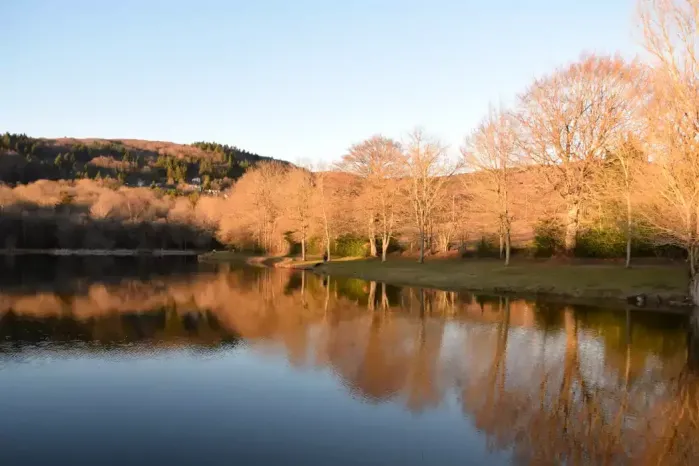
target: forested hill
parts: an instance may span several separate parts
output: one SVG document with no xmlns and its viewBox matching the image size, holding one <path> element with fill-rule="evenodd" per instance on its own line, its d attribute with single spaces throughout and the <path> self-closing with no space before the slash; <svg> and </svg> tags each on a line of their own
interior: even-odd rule
<svg viewBox="0 0 699 466">
<path fill-rule="evenodd" d="M 132 186 L 143 186 L 188 183 L 197 178 L 205 189 L 221 189 L 243 174 L 247 168 L 262 160 L 274 160 L 236 147 L 212 142 L 196 142 L 188 145 L 169 142 L 122 139 L 81 139 L 67 138 L 51 139 L 30 137 L 24 134 L 0 134 L 0 182 L 11 184 L 31 182 L 42 179 L 52 180 L 89 178 L 93 179 L 112 178 Z"/>
</svg>

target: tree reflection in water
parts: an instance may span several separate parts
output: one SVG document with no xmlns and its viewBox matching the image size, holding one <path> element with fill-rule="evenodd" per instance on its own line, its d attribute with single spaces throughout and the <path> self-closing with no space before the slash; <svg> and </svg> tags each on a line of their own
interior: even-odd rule
<svg viewBox="0 0 699 466">
<path fill-rule="evenodd" d="M 352 279 L 338 279 L 283 270 L 231 269 L 180 276 L 165 276 L 75 285 L 71 292 L 63 281 L 60 293 L 43 286 L 40 292 L 30 292 L 26 285 L 14 291 L 7 287 L 0 297 L 0 352 L 8 354 L 47 341 L 73 343 L 77 340 L 101 351 L 111 346 L 195 346 L 217 348 L 243 340 L 254 348 L 283 354 L 293 366 L 330 368 L 351 392 L 369 403 L 398 402 L 417 414 L 458 398 L 464 413 L 488 438 L 491 449 L 511 449 L 521 464 L 695 464 L 699 459 L 696 437 L 699 419 L 699 318 L 569 306 L 499 297 L 475 296 L 464 293 L 398 287 Z"/>
</svg>

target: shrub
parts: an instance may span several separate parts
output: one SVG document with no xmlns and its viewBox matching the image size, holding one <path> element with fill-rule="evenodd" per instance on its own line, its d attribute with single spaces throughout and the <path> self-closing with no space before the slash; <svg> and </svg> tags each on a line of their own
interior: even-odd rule
<svg viewBox="0 0 699 466">
<path fill-rule="evenodd" d="M 624 257 L 626 253 L 626 238 L 624 232 L 616 228 L 601 228 L 597 227 L 586 230 L 579 234 L 576 244 L 575 253 L 575 257 L 596 258 L 617 258 Z"/>
<path fill-rule="evenodd" d="M 306 248 L 307 254 L 312 255 L 321 255 L 324 251 L 325 244 L 322 238 L 316 237 L 312 237 L 307 240 Z"/>
<path fill-rule="evenodd" d="M 623 258 L 626 254 L 626 238 L 625 231 L 616 227 L 598 227 L 583 231 L 578 238 L 575 253 L 576 257 L 597 258 Z M 632 242 L 631 257 L 659 257 L 671 259 L 683 259 L 687 253 L 680 247 L 669 245 L 656 245 L 652 233 L 645 226 L 641 225 L 636 228 L 635 236 Z"/>
<path fill-rule="evenodd" d="M 334 244 L 334 250 L 331 251 L 333 255 L 341 257 L 363 257 L 367 255 L 367 241 L 363 238 L 348 234 L 338 237 Z"/>
<path fill-rule="evenodd" d="M 499 257 L 499 249 L 498 240 L 497 236 L 493 235 L 484 235 L 479 242 L 476 247 L 476 257 Z"/>
<path fill-rule="evenodd" d="M 561 251 L 564 243 L 563 239 L 564 235 L 564 231 L 563 227 L 557 219 L 547 218 L 539 221 L 534 229 L 534 254 L 538 257 L 549 257 Z"/>
</svg>

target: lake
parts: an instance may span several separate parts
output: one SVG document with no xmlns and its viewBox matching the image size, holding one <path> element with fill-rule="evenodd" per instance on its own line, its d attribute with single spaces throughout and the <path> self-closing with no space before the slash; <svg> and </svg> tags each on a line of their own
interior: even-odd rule
<svg viewBox="0 0 699 466">
<path fill-rule="evenodd" d="M 74 464 L 117 465 L 195 464 L 404 465 L 609 464 L 696 464 L 699 460 L 699 352 L 693 319 L 687 315 L 618 310 L 395 286 L 361 280 L 320 277 L 307 272 L 206 265 L 187 258 L 76 258 L 0 257 L 0 465 Z"/>
</svg>

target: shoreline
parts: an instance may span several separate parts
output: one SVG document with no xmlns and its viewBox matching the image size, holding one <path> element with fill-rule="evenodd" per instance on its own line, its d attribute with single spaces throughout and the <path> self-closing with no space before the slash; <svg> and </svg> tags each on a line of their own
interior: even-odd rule
<svg viewBox="0 0 699 466">
<path fill-rule="evenodd" d="M 239 253 L 221 252 L 199 255 L 199 261 L 206 262 L 237 263 L 256 267 L 283 268 L 310 271 L 317 274 L 382 282 L 398 286 L 434 288 L 442 290 L 492 294 L 526 298 L 539 298 L 576 304 L 605 305 L 643 310 L 669 310 L 675 312 L 686 311 L 693 308 L 688 293 L 688 282 L 684 268 L 676 265 L 644 265 L 626 269 L 622 266 L 603 264 L 566 264 L 526 261 L 517 261 L 505 268 L 500 261 L 483 259 L 432 259 L 421 265 L 412 259 L 394 258 L 384 263 L 377 259 L 355 258 L 340 259 L 325 263 L 319 260 L 300 261 L 290 257 L 255 256 Z"/>
</svg>

